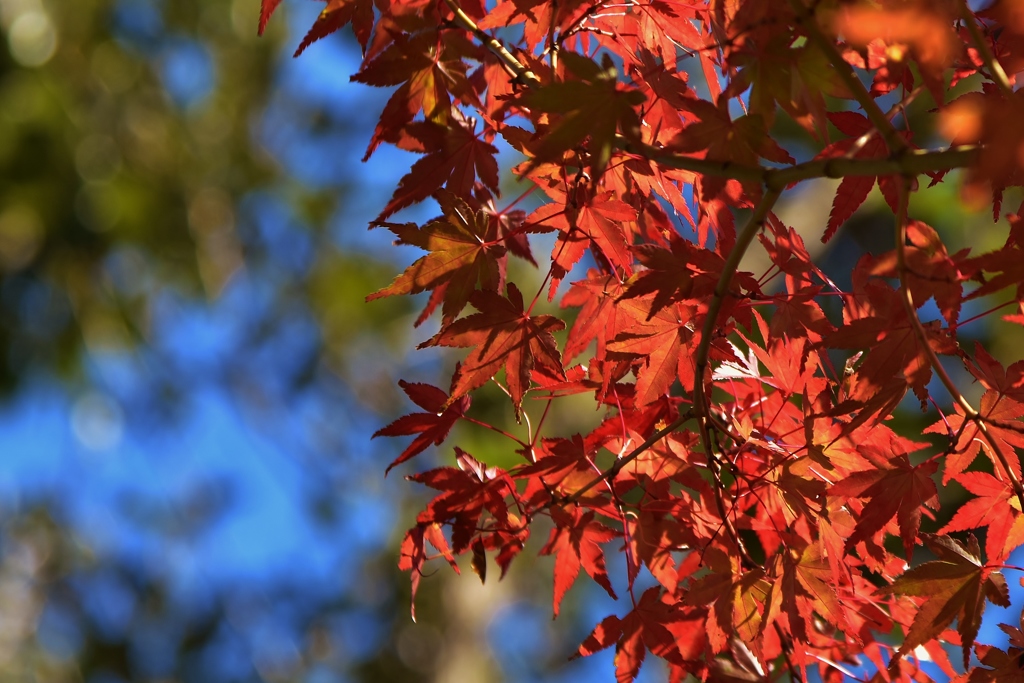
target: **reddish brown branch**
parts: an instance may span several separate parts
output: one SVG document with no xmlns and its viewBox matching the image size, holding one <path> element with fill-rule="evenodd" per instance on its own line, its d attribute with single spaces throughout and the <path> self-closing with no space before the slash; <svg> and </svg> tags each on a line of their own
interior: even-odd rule
<svg viewBox="0 0 1024 683">
<path fill-rule="evenodd" d="M 974 15 L 966 0 L 960 0 L 959 4 L 961 16 L 982 58 L 990 71 L 994 81 L 1006 97 L 1011 97 L 1015 94 L 1004 70 L 994 55 L 988 42 L 982 33 Z"/>
<path fill-rule="evenodd" d="M 897 154 L 907 150 L 908 146 L 879 107 L 865 86 L 839 52 L 834 41 L 822 31 L 815 16 L 816 2 L 810 7 L 805 6 L 802 0 L 788 0 L 796 15 L 796 21 L 806 32 L 808 37 L 825 55 L 843 82 L 864 110 L 867 117 L 879 132 L 891 154 Z"/>
<path fill-rule="evenodd" d="M 498 40 L 481 29 L 461 8 L 454 0 L 444 0 L 446 4 L 453 13 L 457 22 L 464 28 L 474 34 L 499 60 L 506 69 L 513 75 L 516 80 L 524 85 L 531 86 L 540 85 L 540 79 L 501 44 Z"/>
</svg>

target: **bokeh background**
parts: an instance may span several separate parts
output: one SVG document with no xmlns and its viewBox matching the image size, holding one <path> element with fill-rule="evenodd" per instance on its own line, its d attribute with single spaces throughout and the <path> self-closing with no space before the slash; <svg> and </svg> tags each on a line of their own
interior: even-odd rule
<svg viewBox="0 0 1024 683">
<path fill-rule="evenodd" d="M 373 432 L 410 408 L 397 379 L 444 383 L 442 356 L 407 352 L 431 332 L 413 329 L 417 301 L 397 299 L 363 303 L 417 255 L 392 248 L 390 233 L 365 229 L 411 164 L 411 155 L 382 148 L 367 165 L 359 162 L 388 92 L 350 83 L 361 53 L 348 35 L 321 41 L 296 61 L 290 55 L 321 9 L 321 3 L 285 3 L 264 38 L 256 38 L 259 0 L 0 0 L 0 358 L 0 681 L 116 683 L 131 681 L 421 681 L 578 680 L 610 671 L 610 657 L 567 661 L 590 627 L 614 608 L 582 588 L 557 624 L 551 623 L 551 564 L 530 552 L 504 582 L 441 572 L 422 583 L 415 625 L 409 617 L 408 577 L 397 570 L 398 542 L 424 502 L 423 491 L 384 469 L 405 444 L 371 439 Z M 480 430 L 464 436 L 481 459 L 511 458 Z M 444 453 L 422 455 L 419 467 L 441 463 Z M 423 220 L 429 208 L 405 214 Z"/>
<path fill-rule="evenodd" d="M 316 2 L 284 3 L 263 39 L 256 38 L 258 0 L 0 0 L 5 49 L 0 50 L 0 681 L 90 682 L 279 681 L 551 681 L 612 680 L 611 652 L 571 663 L 567 658 L 597 621 L 619 608 L 585 581 L 571 591 L 558 622 L 551 622 L 551 559 L 535 557 L 545 535 L 542 527 L 503 582 L 440 570 L 421 584 L 415 625 L 409 617 L 408 578 L 396 570 L 398 542 L 425 500 L 400 469 L 385 479 L 383 471 L 404 445 L 369 438 L 378 428 L 412 408 L 395 384 L 399 378 L 443 385 L 451 359 L 432 351 L 407 353 L 431 331 L 413 329 L 416 300 L 363 301 L 419 254 L 391 248 L 389 232 L 365 230 L 412 161 L 411 155 L 382 147 L 366 165 L 359 162 L 387 93 L 349 82 L 361 55 L 347 34 L 319 42 L 296 61 L 290 55 L 323 6 Z M 862 249 L 889 248 L 869 210 L 839 237 L 829 265 L 839 274 Z M 800 194 L 785 220 L 819 232 L 832 200 L 828 187 Z M 483 461 L 508 465 L 514 456 L 488 432 L 460 427 L 456 438 Z M 985 221 L 958 210 L 955 189 L 938 188 L 929 203 L 940 222 Z M 474 408 L 484 419 L 509 419 L 507 405 L 483 395 Z M 662 680 L 664 672 L 651 657 L 640 680 Z M 422 455 L 413 470 L 447 461 L 448 453 Z M 402 214 L 411 221 L 429 217 L 429 206 Z M 613 580 L 622 586 L 623 562 L 611 561 Z M 559 425 L 566 434 L 575 431 L 571 414 Z M 510 182 L 506 198 L 524 190 Z"/>
</svg>

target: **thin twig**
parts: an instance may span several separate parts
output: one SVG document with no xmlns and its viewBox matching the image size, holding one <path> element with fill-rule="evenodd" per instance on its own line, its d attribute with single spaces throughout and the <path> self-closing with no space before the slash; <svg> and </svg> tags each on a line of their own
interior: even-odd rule
<svg viewBox="0 0 1024 683">
<path fill-rule="evenodd" d="M 682 414 L 674 421 L 665 427 L 659 430 L 628 454 L 619 458 L 605 471 L 569 496 L 552 502 L 561 502 L 573 504 L 579 501 L 585 493 L 604 481 L 613 479 L 624 467 L 649 449 L 662 439 L 674 432 L 695 416 L 689 411 Z"/>
<path fill-rule="evenodd" d="M 530 70 L 504 47 L 498 40 L 481 29 L 461 8 L 455 0 L 445 0 L 446 4 L 453 13 L 457 21 L 467 30 L 473 33 L 502 63 L 505 68 L 511 73 L 517 81 L 524 85 L 531 86 L 541 85 L 539 77 Z"/>
<path fill-rule="evenodd" d="M 728 517 L 722 497 L 721 465 L 714 453 L 709 430 L 709 414 L 704 386 L 704 378 L 707 369 L 712 337 L 718 324 L 718 317 L 740 262 L 756 235 L 762 228 L 768 214 L 781 195 L 781 190 L 769 190 L 755 208 L 729 254 L 709 304 L 695 358 L 695 373 L 693 395 L 693 410 L 697 418 L 702 446 L 714 479 L 716 503 L 727 532 L 737 546 L 744 559 L 753 564 L 734 526 Z"/>
<path fill-rule="evenodd" d="M 788 0 L 795 13 L 797 24 L 805 30 L 809 39 L 823 52 L 841 79 L 864 110 L 867 117 L 878 130 L 891 154 L 897 154 L 908 149 L 908 145 L 882 111 L 852 68 L 840 54 L 833 40 L 824 34 L 819 26 L 815 17 L 815 7 L 806 7 L 802 0 Z"/>
<path fill-rule="evenodd" d="M 1024 507 L 1024 489 L 1010 465 L 1006 455 L 999 443 L 991 433 L 985 419 L 970 403 L 963 395 L 943 366 L 931 345 L 926 332 L 917 314 L 913 297 L 907 282 L 908 268 L 906 262 L 906 249 L 910 180 L 909 176 L 904 176 L 898 186 L 899 193 L 896 220 L 896 250 L 897 266 L 903 301 L 909 321 L 917 337 L 919 345 L 928 359 L 930 365 L 954 400 L 964 412 L 966 421 L 973 422 L 984 438 L 1006 474 L 1023 509 Z"/>
<path fill-rule="evenodd" d="M 854 158 L 830 158 L 816 159 L 784 168 L 771 168 L 758 165 L 749 165 L 728 161 L 705 159 L 677 154 L 649 145 L 629 141 L 617 136 L 615 145 L 624 151 L 642 156 L 664 168 L 688 171 L 711 177 L 718 177 L 763 183 L 769 190 L 783 190 L 794 183 L 817 178 L 842 178 L 850 176 L 868 176 L 928 173 L 966 167 L 972 164 L 982 149 L 981 145 L 964 145 L 941 150 L 908 150 L 903 153 L 874 159 Z"/>
<path fill-rule="evenodd" d="M 966 0 L 961 0 L 959 4 L 961 16 L 983 60 L 988 67 L 995 82 L 1006 97 L 1014 97 L 1014 92 L 1007 75 L 1001 65 L 995 57 L 988 42 L 982 33 L 974 15 Z"/>
</svg>

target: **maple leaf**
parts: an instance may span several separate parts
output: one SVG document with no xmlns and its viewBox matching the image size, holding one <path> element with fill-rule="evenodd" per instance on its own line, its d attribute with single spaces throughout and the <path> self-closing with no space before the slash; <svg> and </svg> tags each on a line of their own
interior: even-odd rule
<svg viewBox="0 0 1024 683">
<path fill-rule="evenodd" d="M 871 159 L 884 157 L 888 154 L 885 143 L 880 135 L 874 134 L 874 129 L 867 117 L 855 112 L 834 112 L 828 114 L 828 119 L 848 138 L 831 143 L 814 158 L 819 159 L 834 158 L 852 154 L 853 158 Z M 822 237 L 822 242 L 828 242 L 834 235 L 838 229 L 864 202 L 877 181 L 883 195 L 891 207 L 896 207 L 896 182 L 889 176 L 850 176 L 842 179 L 836 193 L 825 232 Z M 907 140 L 908 136 L 901 134 Z"/>
<path fill-rule="evenodd" d="M 966 364 L 968 369 L 981 383 L 986 389 L 995 391 L 1019 403 L 1024 402 L 1024 361 L 1015 362 L 1006 368 L 988 353 L 980 343 L 976 341 L 974 362 Z"/>
<path fill-rule="evenodd" d="M 963 293 L 962 282 L 964 278 L 954 258 L 949 256 L 939 236 L 933 228 L 919 221 L 909 221 L 907 225 L 907 243 L 905 251 L 906 283 L 911 292 L 914 305 L 919 308 L 932 297 L 950 328 L 955 328 L 959 314 Z M 894 251 L 880 257 L 869 272 L 876 276 L 898 279 L 899 273 L 896 255 Z"/>
<path fill-rule="evenodd" d="M 293 56 L 297 57 L 314 42 L 334 33 L 352 22 L 354 32 L 365 54 L 372 29 L 374 16 L 372 0 L 326 0 L 326 6 L 303 39 Z M 263 0 L 264 11 L 261 15 L 259 34 L 262 35 L 267 19 L 280 0 Z"/>
<path fill-rule="evenodd" d="M 623 37 L 637 35 L 637 47 L 661 60 L 665 64 L 666 72 L 677 72 L 677 46 L 682 46 L 684 50 L 689 48 L 699 52 L 696 48 L 703 46 L 705 40 L 687 17 L 693 12 L 681 6 L 676 6 L 664 0 L 656 0 L 638 7 L 637 11 L 630 13 L 620 19 L 621 23 L 606 20 L 598 24 L 613 26 L 618 29 Z M 631 49 L 626 54 L 630 57 L 639 50 Z M 685 72 L 679 72 L 682 77 L 686 76 Z"/>
<path fill-rule="evenodd" d="M 399 384 L 410 399 L 427 412 L 405 415 L 374 433 L 372 438 L 383 436 L 393 436 L 418 435 L 387 468 L 385 474 L 398 465 L 420 454 L 432 444 L 439 445 L 443 442 L 456 422 L 464 415 L 470 404 L 470 399 L 467 395 L 451 402 L 448 396 L 443 390 L 427 384 L 417 383 L 410 383 L 400 380 Z"/>
<path fill-rule="evenodd" d="M 496 235 L 489 234 L 493 224 L 483 211 L 475 211 L 462 199 L 447 191 L 440 191 L 434 195 L 444 212 L 443 217 L 431 221 L 419 229 L 413 224 L 379 224 L 391 230 L 399 238 L 397 243 L 417 246 L 431 253 L 414 262 L 391 285 L 368 296 L 367 301 L 400 294 L 412 294 L 443 286 L 443 321 L 448 324 L 461 312 L 478 285 L 484 290 L 499 291 L 504 283 L 505 247 L 495 241 Z"/>
<path fill-rule="evenodd" d="M 469 302 L 479 313 L 457 320 L 419 347 L 438 346 L 469 347 L 473 349 L 454 376 L 452 393 L 446 406 L 490 380 L 501 368 L 505 368 L 506 383 L 518 418 L 523 397 L 530 385 L 530 371 L 537 367 L 552 375 L 565 379 L 561 361 L 552 332 L 565 328 L 563 322 L 549 315 L 531 316 L 525 312 L 522 295 L 514 284 L 508 283 L 506 298 L 494 292 L 479 290 L 470 295 Z"/>
<path fill-rule="evenodd" d="M 462 42 L 451 32 L 442 34 L 435 30 L 422 32 L 409 37 L 399 33 L 391 45 L 361 68 L 350 80 L 378 87 L 399 86 L 386 104 L 364 156 L 364 162 L 383 141 L 398 142 L 403 128 L 421 111 L 427 121 L 446 128 L 454 115 L 451 96 L 471 97 L 472 89 L 466 77 L 467 67 L 462 58 L 473 48 Z"/>
<path fill-rule="evenodd" d="M 1009 607 L 1009 595 L 1005 580 L 999 572 L 987 569 L 981 562 L 977 540 L 971 535 L 966 546 L 948 536 L 922 534 L 925 544 L 940 558 L 908 570 L 884 590 L 904 595 L 925 598 L 899 650 L 900 654 L 905 654 L 936 637 L 956 618 L 963 648 L 964 666 L 968 665 L 971 647 L 978 632 L 986 598 L 1000 606 Z"/>
<path fill-rule="evenodd" d="M 781 600 L 789 616 L 790 628 L 794 628 L 794 634 L 803 640 L 806 636 L 805 626 L 813 626 L 813 620 L 810 610 L 800 610 L 798 596 L 805 596 L 813 610 L 821 615 L 830 623 L 840 628 L 847 628 L 847 621 L 837 593 L 838 586 L 833 583 L 833 574 L 819 544 L 810 544 L 800 554 L 794 551 L 784 554 L 782 590 Z"/>
<path fill-rule="evenodd" d="M 911 557 L 918 536 L 923 506 L 938 510 L 938 493 L 931 475 L 937 471 L 937 463 L 932 460 L 913 466 L 906 454 L 891 459 L 886 468 L 853 473 L 833 486 L 827 493 L 832 496 L 870 498 L 860 515 L 853 534 L 847 539 L 846 548 L 847 552 L 859 541 L 868 540 L 884 527 L 893 517 L 897 517 L 906 557 Z"/>
<path fill-rule="evenodd" d="M 882 415 L 890 413 L 909 387 L 924 405 L 927 399 L 927 384 L 932 374 L 929 358 L 919 339 L 900 296 L 888 283 L 874 276 L 876 259 L 866 254 L 858 263 L 853 274 L 853 292 L 845 297 L 843 325 L 825 338 L 824 343 L 830 348 L 867 349 L 856 370 L 849 378 L 849 399 L 864 404 L 866 412 L 880 411 Z M 932 350 L 938 354 L 955 354 L 956 346 L 948 332 L 935 321 L 922 325 Z"/>
<path fill-rule="evenodd" d="M 640 357 L 645 359 L 638 373 L 636 388 L 636 399 L 639 405 L 646 405 L 655 401 L 666 392 L 677 378 L 682 382 L 684 389 L 692 391 L 694 379 L 693 356 L 696 348 L 691 322 L 694 316 L 694 307 L 677 304 L 664 308 L 654 315 L 650 314 L 650 299 L 629 299 L 620 304 L 634 317 L 635 323 L 606 346 L 613 357 Z"/>
<path fill-rule="evenodd" d="M 427 542 L 439 551 L 456 573 L 460 572 L 439 524 L 431 523 L 418 525 L 407 532 L 400 547 L 400 558 L 398 566 L 400 570 L 411 572 L 411 593 L 410 608 L 412 620 L 416 621 L 415 600 L 420 580 L 423 574 L 422 567 L 430 558 L 427 552 Z"/>
<path fill-rule="evenodd" d="M 766 133 L 763 119 L 757 114 L 748 114 L 733 120 L 728 111 L 728 97 L 722 94 L 716 106 L 704 100 L 694 99 L 687 102 L 686 109 L 698 119 L 684 128 L 668 143 L 667 148 L 679 152 L 703 152 L 706 159 L 726 161 L 753 166 L 761 157 L 778 163 L 791 164 L 796 160 Z M 725 179 L 705 177 L 701 186 L 704 199 L 711 199 L 725 188 Z"/>
<path fill-rule="evenodd" d="M 1024 405 L 994 390 L 984 393 L 979 406 L 980 415 L 988 422 L 987 429 L 989 435 L 998 445 L 1018 481 L 1021 477 L 1021 465 L 1015 449 L 1024 447 L 1024 435 L 1013 428 L 1024 414 Z M 973 463 L 979 453 L 983 450 L 996 467 L 1002 468 L 1002 464 L 974 422 L 967 419 L 961 407 L 954 405 L 955 412 L 927 428 L 924 433 L 944 433 L 951 428 L 958 437 L 945 461 L 943 483 L 963 472 Z"/>
<path fill-rule="evenodd" d="M 644 102 L 644 95 L 634 90 L 625 89 L 617 82 L 617 71 L 606 54 L 601 66 L 584 57 L 567 53 L 564 60 L 570 70 L 583 80 L 568 80 L 531 90 L 520 97 L 520 103 L 532 110 L 560 115 L 559 119 L 533 148 L 534 157 L 526 169 L 531 169 L 543 162 L 559 160 L 565 152 L 576 149 L 589 137 L 589 145 L 591 176 L 595 180 L 601 177 L 611 157 L 616 131 L 621 130 L 626 137 L 637 138 L 640 125 L 634 107 Z"/>
<path fill-rule="evenodd" d="M 958 38 L 953 28 L 957 13 L 952 3 L 927 0 L 910 0 L 897 8 L 845 7 L 836 20 L 836 30 L 842 33 L 851 44 L 865 46 L 877 39 L 885 40 L 894 61 L 902 61 L 903 53 L 908 50 L 917 62 L 925 82 L 938 103 L 942 103 L 945 89 L 942 76 L 943 72 L 963 50 L 963 43 Z"/>
<path fill-rule="evenodd" d="M 408 173 L 400 181 L 395 193 L 375 221 L 379 222 L 403 208 L 431 196 L 442 185 L 453 194 L 463 197 L 469 196 L 477 179 L 486 187 L 496 192 L 498 183 L 497 164 L 495 158 L 497 150 L 494 146 L 480 139 L 473 129 L 473 121 L 458 121 L 447 128 L 427 121 L 411 124 L 404 129 L 408 136 L 404 141 L 412 151 L 425 152 L 425 156 L 415 162 Z"/>
<path fill-rule="evenodd" d="M 586 280 L 573 282 L 561 301 L 561 307 L 582 307 L 570 330 L 564 351 L 564 356 L 567 362 L 579 355 L 595 340 L 597 341 L 597 359 L 604 359 L 607 340 L 613 339 L 624 325 L 618 320 L 622 310 L 614 304 L 622 291 L 621 283 L 617 277 L 590 270 Z M 627 318 L 625 325 L 631 324 L 632 318 Z"/>
<path fill-rule="evenodd" d="M 968 170 L 964 188 L 969 197 L 982 198 L 991 190 L 993 198 L 993 219 L 998 220 L 1001 197 L 1004 188 L 1024 183 L 1024 166 L 1021 162 L 1021 151 L 1024 147 L 1024 132 L 1011 124 L 1024 116 L 1024 98 L 1018 90 L 1010 98 L 999 90 L 986 84 L 981 93 L 967 93 L 949 104 L 942 120 L 944 130 L 953 144 L 980 143 L 982 148 L 975 162 Z"/>
<path fill-rule="evenodd" d="M 594 511 L 582 512 L 578 507 L 567 511 L 553 507 L 552 518 L 556 525 L 547 543 L 540 551 L 541 555 L 555 555 L 553 612 L 557 618 L 562 599 L 577 578 L 581 566 L 613 599 L 617 599 L 607 573 L 602 545 L 616 538 L 620 534 L 596 521 Z"/>
<path fill-rule="evenodd" d="M 261 8 L 258 29 L 258 35 L 262 36 L 265 30 L 271 16 L 279 5 L 282 0 L 261 0 Z"/>
<path fill-rule="evenodd" d="M 611 192 L 588 198 L 579 206 L 571 209 L 555 203 L 543 206 L 526 219 L 529 224 L 548 229 L 553 228 L 561 231 L 552 249 L 552 295 L 562 279 L 583 256 L 589 244 L 592 252 L 596 257 L 602 256 L 612 268 L 618 268 L 625 277 L 631 276 L 633 260 L 627 240 L 626 227 L 637 219 L 637 211 L 627 203 L 612 199 Z"/>
<path fill-rule="evenodd" d="M 695 534 L 691 534 L 677 521 L 684 517 L 684 505 L 659 503 L 655 502 L 644 506 L 629 526 L 629 539 L 632 545 L 632 552 L 637 561 L 642 561 L 654 577 L 668 590 L 673 593 L 677 590 L 679 579 L 676 563 L 672 555 L 673 551 L 686 546 Z M 662 458 L 650 464 L 659 467 L 663 466 Z M 671 469 L 670 465 L 663 469 Z"/>
<path fill-rule="evenodd" d="M 518 532 L 521 525 L 508 508 L 505 497 L 511 494 L 515 497 L 515 486 L 507 472 L 499 468 L 487 467 L 457 446 L 455 452 L 458 467 L 442 467 L 405 477 L 410 481 L 423 484 L 442 492 L 418 515 L 417 522 L 421 525 L 437 523 L 449 524 L 452 529 L 452 544 L 454 553 L 461 553 L 470 547 L 472 540 L 480 533 L 481 518 L 486 511 L 502 529 L 508 532 Z"/>
<path fill-rule="evenodd" d="M 611 615 L 602 621 L 580 646 L 575 657 L 587 656 L 615 644 L 616 648 L 615 662 L 617 683 L 631 683 L 636 677 L 645 658 L 647 650 L 673 664 L 681 665 L 700 656 L 705 644 L 704 610 L 673 605 L 665 601 L 672 598 L 657 586 L 647 589 L 637 602 L 635 609 L 622 619 Z"/>
<path fill-rule="evenodd" d="M 555 438 L 542 439 L 530 449 L 533 463 L 513 469 L 513 478 L 527 481 L 527 490 L 522 496 L 532 504 L 551 501 L 553 489 L 569 496 L 593 480 L 593 471 L 591 463 L 592 452 L 588 450 L 581 437 L 577 434 L 573 439 Z"/>
<path fill-rule="evenodd" d="M 788 49 L 791 37 L 779 33 L 771 38 L 771 43 L 756 55 L 744 55 L 738 59 L 744 66 L 733 81 L 731 92 L 751 87 L 749 99 L 751 113 L 761 116 L 769 129 L 774 121 L 777 107 L 781 108 L 810 133 L 828 142 L 825 95 L 836 97 L 850 97 L 850 92 L 829 64 L 826 56 L 815 44 L 809 43 L 795 49 Z"/>
<path fill-rule="evenodd" d="M 523 40 L 531 54 L 540 42 L 550 40 L 551 31 L 561 32 L 568 28 L 583 0 L 568 0 L 556 4 L 538 0 L 514 0 L 510 2 L 496 3 L 478 25 L 483 29 L 504 27 L 526 22 L 523 32 Z"/>
<path fill-rule="evenodd" d="M 964 264 L 965 269 L 984 271 L 987 275 L 978 287 L 967 296 L 968 299 L 974 299 L 997 292 L 1008 287 L 1013 287 L 1015 297 L 1019 300 L 1024 299 L 1024 220 L 1019 213 L 1006 216 L 1011 226 L 1006 241 L 1000 249 L 971 259 Z"/>
<path fill-rule="evenodd" d="M 1018 514 L 1011 513 L 1010 507 L 1019 509 L 1020 505 L 1010 484 L 983 472 L 965 472 L 957 475 L 954 479 L 977 497 L 968 501 L 958 508 L 952 519 L 937 532 L 941 534 L 987 527 L 986 542 L 986 553 L 989 563 L 1003 562 L 1014 548 L 1007 548 L 1006 544 Z"/>
<path fill-rule="evenodd" d="M 652 316 L 671 303 L 700 298 L 711 293 L 716 283 L 722 264 L 720 260 L 708 258 L 709 252 L 697 249 L 692 243 L 674 236 L 670 241 L 670 249 L 652 245 L 640 245 L 633 248 L 636 258 L 647 268 L 634 276 L 627 284 L 627 290 L 620 298 L 627 299 L 653 294 L 649 315 Z M 694 278 L 700 278 L 703 282 L 695 286 Z"/>
</svg>

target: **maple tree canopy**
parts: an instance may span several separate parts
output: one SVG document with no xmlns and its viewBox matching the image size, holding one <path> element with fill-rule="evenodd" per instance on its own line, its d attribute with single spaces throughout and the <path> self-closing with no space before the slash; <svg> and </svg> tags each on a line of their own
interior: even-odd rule
<svg viewBox="0 0 1024 683">
<path fill-rule="evenodd" d="M 1011 324 L 1024 324 L 1024 212 L 1009 213 L 1006 243 L 991 251 L 951 251 L 911 205 L 911 196 L 956 170 L 963 201 L 1003 218 L 1003 194 L 1024 178 L 1024 98 L 1012 75 L 1024 68 L 1024 1 L 1008 0 L 973 9 L 965 0 L 718 0 L 686 2 L 679 0 L 330 0 L 296 51 L 350 24 L 364 54 L 355 82 L 394 89 L 368 144 L 367 158 L 383 143 L 419 154 L 374 222 L 425 253 L 372 298 L 429 292 L 420 322 L 434 316 L 440 329 L 420 346 L 457 348 L 460 360 L 448 389 L 402 382 L 406 395 L 421 409 L 381 429 L 377 436 L 414 437 L 391 468 L 443 443 L 460 420 L 491 428 L 523 462 L 508 469 L 489 466 L 455 446 L 455 464 L 407 477 L 438 491 L 402 542 L 400 564 L 418 585 L 426 564 L 467 554 L 482 580 L 490 557 L 504 574 L 540 518 L 550 534 L 540 553 L 555 556 L 553 614 L 582 571 L 626 607 L 596 626 L 576 655 L 614 647 L 617 681 L 632 681 L 649 653 L 666 661 L 672 680 L 765 681 L 785 679 L 926 681 L 928 669 L 970 683 L 1024 680 L 1024 624 L 999 624 L 1010 637 L 1007 651 L 976 642 L 986 603 L 1009 606 L 1008 555 L 1024 543 L 1024 492 L 1018 448 L 1024 447 L 1024 361 L 998 360 L 982 344 L 960 344 L 961 311 L 983 297 Z M 842 288 L 816 265 L 801 236 L 773 212 L 780 198 L 803 181 L 839 180 L 823 239 L 828 242 L 877 187 L 892 212 L 892 248 L 858 259 Z M 594 398 L 602 422 L 588 434 L 563 433 L 546 418 L 552 405 L 582 394 Z M 522 430 L 517 435 L 472 416 L 471 396 L 491 382 L 502 389 Z M 540 206 L 528 214 L 499 196 L 499 145 L 520 153 L 513 171 Z M 932 419 L 924 435 L 897 434 L 889 418 L 906 396 Z M 955 481 L 968 499 L 934 534 L 921 529 L 940 512 L 939 489 Z M 423 225 L 393 222 L 394 213 L 432 198 L 441 214 Z M 765 272 L 741 272 L 740 261 L 757 239 L 771 262 Z M 606 552 L 619 550 L 629 581 L 617 590 L 609 577 Z M 509 257 L 538 265 L 542 278 L 511 282 Z M 962 370 L 983 388 L 970 401 L 952 379 Z M 551 259 L 534 258 L 535 235 L 547 233 Z M 281 0 L 263 0 L 260 32 Z M 633 586 L 644 567 L 654 581 Z"/>
</svg>

